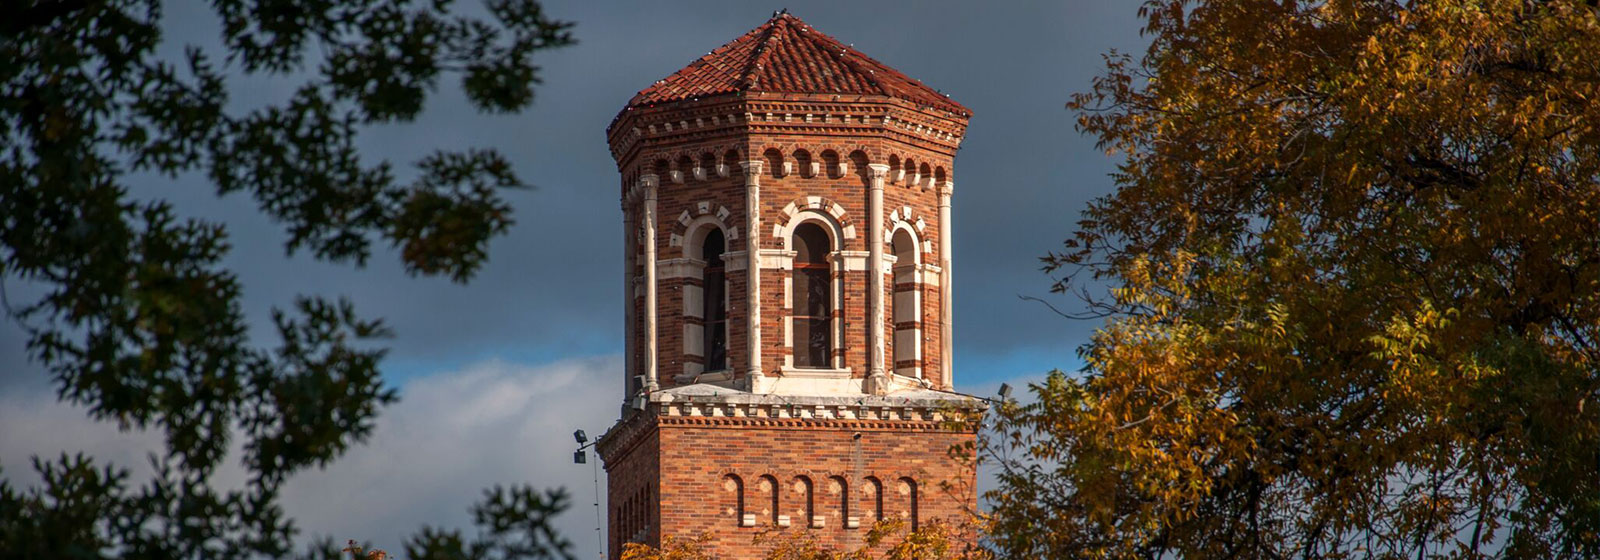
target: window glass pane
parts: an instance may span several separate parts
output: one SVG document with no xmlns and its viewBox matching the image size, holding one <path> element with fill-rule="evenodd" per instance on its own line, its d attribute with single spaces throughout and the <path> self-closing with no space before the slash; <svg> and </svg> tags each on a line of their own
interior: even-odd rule
<svg viewBox="0 0 1600 560">
<path fill-rule="evenodd" d="M 820 269 L 807 268 L 797 270 L 797 276 L 805 279 L 804 283 L 806 288 L 804 306 L 798 314 L 813 317 L 824 317 L 830 315 L 830 271 L 824 268 Z"/>
<path fill-rule="evenodd" d="M 809 276 L 805 274 L 802 269 L 796 268 L 792 274 L 791 297 L 791 304 L 792 314 L 797 316 L 806 315 L 807 303 L 810 291 L 810 288 L 808 280 Z"/>
<path fill-rule="evenodd" d="M 808 319 L 808 334 L 805 351 L 808 356 L 809 367 L 827 368 L 831 366 L 831 339 L 829 325 L 830 320 L 826 318 Z"/>
<path fill-rule="evenodd" d="M 793 340 L 795 344 L 794 349 L 793 363 L 797 367 L 815 367 L 811 360 L 811 355 L 805 351 L 806 346 L 806 342 L 810 337 L 810 322 L 802 317 L 795 317 L 793 320 Z"/>
<path fill-rule="evenodd" d="M 728 338 L 727 334 L 728 312 L 726 303 L 727 291 L 727 278 L 723 273 L 722 252 L 726 249 L 721 229 L 711 229 L 701 247 L 701 255 L 706 261 L 705 273 L 702 277 L 703 299 L 700 316 L 705 320 L 703 335 L 700 339 L 705 346 L 702 353 L 706 360 L 705 371 L 719 371 L 728 369 Z"/>
<path fill-rule="evenodd" d="M 712 229 L 707 235 L 702 245 L 702 256 L 707 262 L 707 267 L 722 267 L 724 263 L 722 257 L 725 250 L 725 241 L 722 232 L 718 229 Z"/>
<path fill-rule="evenodd" d="M 706 364 L 704 368 L 708 371 L 719 371 L 727 368 L 726 359 L 726 335 L 725 276 L 722 269 L 708 267 L 706 271 L 704 291 L 704 338 Z"/>
<path fill-rule="evenodd" d="M 827 258 L 832 249 L 829 238 L 820 226 L 809 222 L 796 228 L 793 245 L 796 254 L 791 286 L 791 307 L 793 319 L 794 364 L 798 367 L 827 368 L 832 366 L 831 355 L 832 340 L 831 321 L 832 274 Z"/>
<path fill-rule="evenodd" d="M 830 250 L 830 243 L 827 235 L 820 226 L 813 223 L 805 223 L 796 228 L 795 233 L 794 247 L 797 264 L 826 264 L 827 254 Z"/>
</svg>

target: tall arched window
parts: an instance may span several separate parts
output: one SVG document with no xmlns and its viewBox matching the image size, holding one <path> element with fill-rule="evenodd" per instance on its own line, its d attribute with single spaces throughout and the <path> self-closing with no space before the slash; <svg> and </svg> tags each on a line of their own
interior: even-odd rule
<svg viewBox="0 0 1600 560">
<path fill-rule="evenodd" d="M 920 300 L 918 296 L 917 273 L 919 253 L 917 249 L 918 244 L 910 229 L 896 229 L 892 239 L 892 251 L 896 258 L 895 265 L 891 276 L 893 280 L 892 295 L 889 299 L 889 330 L 892 334 L 892 362 L 889 367 L 897 373 L 914 377 L 919 374 L 921 354 L 920 349 Z"/>
<path fill-rule="evenodd" d="M 883 495 L 884 491 L 882 483 L 877 477 L 869 476 L 865 478 L 866 484 L 864 489 L 868 502 L 871 507 L 873 514 L 873 521 L 882 521 L 884 518 L 884 508 Z"/>
<path fill-rule="evenodd" d="M 850 500 L 849 488 L 847 480 L 840 476 L 830 476 L 828 489 L 830 493 L 837 496 L 837 511 L 835 512 L 841 527 L 848 528 L 854 528 L 849 521 L 851 513 L 849 504 Z"/>
<path fill-rule="evenodd" d="M 794 479 L 794 489 L 799 502 L 796 512 L 802 526 L 815 527 L 816 516 L 814 506 L 814 488 L 810 478 L 803 476 L 799 476 Z"/>
<path fill-rule="evenodd" d="M 919 528 L 918 493 L 918 487 L 916 481 L 908 477 L 904 477 L 900 479 L 900 492 L 905 495 L 907 500 L 906 505 L 907 509 L 901 514 L 909 520 L 913 532 Z"/>
<path fill-rule="evenodd" d="M 770 475 L 762 475 L 760 479 L 759 485 L 762 491 L 766 492 L 768 495 L 767 513 L 772 527 L 778 527 L 780 514 L 779 507 L 779 495 L 780 491 L 776 478 Z"/>
<path fill-rule="evenodd" d="M 703 331 L 705 371 L 721 371 L 727 369 L 727 322 L 725 265 L 723 259 L 725 248 L 725 239 L 720 229 L 713 228 L 706 236 L 702 246 L 702 255 L 706 262 L 702 277 L 703 287 Z"/>
<path fill-rule="evenodd" d="M 735 526 L 747 526 L 744 521 L 746 509 L 743 480 L 735 474 L 729 474 L 724 477 L 724 490 L 731 495 L 729 501 L 728 509 L 734 520 Z"/>
<path fill-rule="evenodd" d="M 796 253 L 793 269 L 792 294 L 794 357 L 793 366 L 808 368 L 832 368 L 832 350 L 833 344 L 831 326 L 832 307 L 831 296 L 832 273 L 828 258 L 832 248 L 829 236 L 818 224 L 807 222 L 795 228 L 793 248 Z"/>
</svg>

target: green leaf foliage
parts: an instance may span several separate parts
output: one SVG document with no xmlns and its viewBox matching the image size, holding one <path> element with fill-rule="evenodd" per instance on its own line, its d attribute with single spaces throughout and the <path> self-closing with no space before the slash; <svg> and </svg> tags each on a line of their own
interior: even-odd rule
<svg viewBox="0 0 1600 560">
<path fill-rule="evenodd" d="M 373 125 L 412 121 L 442 81 L 452 79 L 483 112 L 515 112 L 531 105 L 539 76 L 534 54 L 573 43 L 567 23 L 551 19 L 532 0 L 488 0 L 487 18 L 465 15 L 449 1 L 385 0 L 328 1 L 214 0 L 225 48 L 216 53 L 188 45 L 181 60 L 162 59 L 161 1 L 22 0 L 0 3 L 0 281 L 37 288 L 38 298 L 5 301 L 5 315 L 25 329 L 30 357 L 50 373 L 61 400 L 85 407 L 95 419 L 161 433 L 165 447 L 151 458 L 156 473 L 150 481 L 132 482 L 126 470 L 79 455 L 34 461 L 44 484 L 21 490 L 0 479 L 0 555 L 25 558 L 287 558 L 298 529 L 277 504 L 283 483 L 298 471 L 331 463 L 370 435 L 377 413 L 397 396 L 381 379 L 382 341 L 392 334 L 381 320 L 363 318 L 342 298 L 311 294 L 271 313 L 278 341 L 265 344 L 248 336 L 239 278 L 222 264 L 229 250 L 228 224 L 204 218 L 180 218 L 167 200 L 130 194 L 129 174 L 208 177 L 218 196 L 247 196 L 283 230 L 285 250 L 336 263 L 365 264 L 376 245 L 395 248 L 409 273 L 468 281 L 487 259 L 488 243 L 513 223 L 503 191 L 523 185 L 503 156 L 490 149 L 439 150 L 415 163 L 415 179 L 401 180 L 390 162 L 363 157 L 356 148 L 358 134 Z M 548 527 L 549 517 L 566 506 L 564 494 L 495 489 L 477 512 L 489 544 L 455 548 L 425 532 L 418 549 L 459 551 L 418 557 L 545 558 L 565 556 L 567 544 Z M 300 84 L 284 102 L 242 109 L 229 105 L 230 77 L 261 76 Z M 212 477 L 233 448 L 240 448 L 249 481 L 240 489 L 217 488 Z M 326 543 L 308 555 L 337 556 Z"/>
</svg>

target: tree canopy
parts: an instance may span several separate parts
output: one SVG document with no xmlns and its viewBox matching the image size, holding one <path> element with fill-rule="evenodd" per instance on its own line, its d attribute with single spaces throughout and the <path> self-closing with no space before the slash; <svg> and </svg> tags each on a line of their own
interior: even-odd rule
<svg viewBox="0 0 1600 560">
<path fill-rule="evenodd" d="M 1056 373 L 1032 388 L 1034 400 L 998 407 L 999 431 L 984 451 L 1001 469 L 990 524 L 992 542 L 1005 557 L 1364 558 L 1600 558 L 1600 402 L 1600 305 L 1600 25 L 1593 3 L 1534 0 L 1346 1 L 1154 0 L 1140 8 L 1150 46 L 1140 58 L 1113 53 L 1091 91 L 1072 97 L 1080 128 L 1123 160 L 1112 177 L 1117 191 L 1093 203 L 1064 249 L 1045 258 L 1045 269 L 1060 274 L 1056 290 L 1086 295 L 1106 322 L 1080 351 L 1086 367 L 1081 376 Z"/>
<path fill-rule="evenodd" d="M 534 53 L 572 43 L 570 24 L 549 18 L 532 0 L 488 0 L 482 16 L 464 15 L 447 0 L 270 1 L 216 0 L 210 4 L 223 32 L 221 53 L 188 44 L 180 61 L 164 58 L 161 1 L 24 0 L 0 3 L 0 282 L 27 284 L 37 299 L 5 301 L 5 315 L 25 329 L 30 357 L 50 373 L 61 400 L 86 407 L 97 420 L 163 433 L 166 448 L 153 460 L 156 476 L 131 486 L 127 470 L 80 455 L 35 461 L 43 486 L 18 490 L 0 479 L 0 551 L 27 558 L 235 558 L 288 556 L 297 530 L 276 502 L 285 479 L 307 467 L 327 465 L 369 435 L 378 411 L 397 397 L 378 374 L 388 328 L 379 320 L 362 318 L 347 300 L 312 293 L 271 314 L 279 340 L 270 344 L 250 339 L 241 307 L 242 282 L 222 262 L 229 249 L 228 223 L 182 216 L 164 199 L 133 194 L 128 176 L 204 175 L 220 196 L 246 196 L 283 229 L 286 249 L 331 262 L 363 266 L 378 243 L 396 249 L 408 273 L 467 281 L 485 263 L 489 241 L 513 224 L 501 191 L 523 185 L 504 157 L 491 149 L 439 150 L 419 161 L 404 180 L 390 162 L 361 155 L 355 139 L 372 126 L 413 120 L 443 79 L 454 76 L 469 102 L 484 112 L 516 112 L 530 105 L 539 76 Z M 406 547 L 417 557 L 535 558 L 565 555 L 565 541 L 549 530 L 548 517 L 566 506 L 563 493 L 497 487 L 474 512 L 485 533 L 476 541 L 447 530 L 426 530 Z M 300 84 L 286 101 L 243 109 L 230 105 L 230 81 L 254 75 Z M 240 447 L 249 479 L 242 489 L 218 489 L 212 477 L 233 446 Z M 313 553 L 338 555 L 330 544 Z"/>
</svg>

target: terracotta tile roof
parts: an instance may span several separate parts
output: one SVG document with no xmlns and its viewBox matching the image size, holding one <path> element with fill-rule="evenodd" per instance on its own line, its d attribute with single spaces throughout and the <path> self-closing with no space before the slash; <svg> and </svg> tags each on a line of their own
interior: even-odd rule
<svg viewBox="0 0 1600 560">
<path fill-rule="evenodd" d="M 933 89 L 818 31 L 793 15 L 780 13 L 758 27 L 715 50 L 668 77 L 641 91 L 629 101 L 630 107 L 738 92 L 827 93 L 885 95 L 969 116 L 970 110 Z"/>
</svg>

